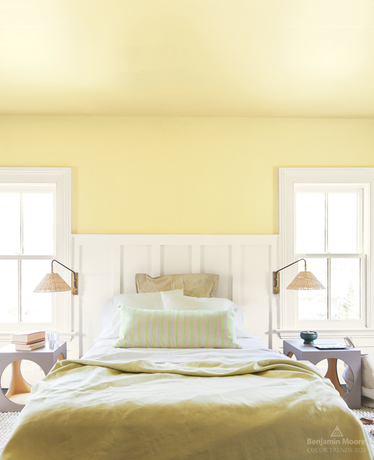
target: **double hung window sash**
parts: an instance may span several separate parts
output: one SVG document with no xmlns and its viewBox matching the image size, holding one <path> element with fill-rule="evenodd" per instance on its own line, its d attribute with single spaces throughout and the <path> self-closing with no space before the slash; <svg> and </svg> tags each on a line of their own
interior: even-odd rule
<svg viewBox="0 0 374 460">
<path fill-rule="evenodd" d="M 360 322 L 363 317 L 363 280 L 365 276 L 364 232 L 363 211 L 364 192 L 363 188 L 348 184 L 344 185 L 321 185 L 295 184 L 295 258 L 305 258 L 310 269 L 327 288 L 322 291 L 297 291 L 297 310 L 296 317 L 298 323 L 322 320 L 343 322 L 347 321 Z"/>
<path fill-rule="evenodd" d="M 39 281 L 49 269 L 50 263 L 56 251 L 56 235 L 55 220 L 56 184 L 0 184 L 0 214 L 2 218 L 2 224 L 0 228 L 0 323 L 20 323 L 52 323 L 52 298 L 50 294 L 42 295 L 34 294 L 33 290 Z"/>
</svg>

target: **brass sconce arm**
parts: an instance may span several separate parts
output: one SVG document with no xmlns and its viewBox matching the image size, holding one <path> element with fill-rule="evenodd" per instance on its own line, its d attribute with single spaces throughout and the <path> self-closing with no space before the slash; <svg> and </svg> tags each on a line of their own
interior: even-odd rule
<svg viewBox="0 0 374 460">
<path fill-rule="evenodd" d="M 273 294 L 279 294 L 280 278 L 279 272 L 301 261 L 304 261 L 305 265 L 305 271 L 307 271 L 307 263 L 305 259 L 304 258 L 300 258 L 302 259 L 299 259 L 274 272 L 273 273 Z"/>
<path fill-rule="evenodd" d="M 51 262 L 51 273 L 47 274 L 41 281 L 35 289 L 34 292 L 39 293 L 60 292 L 67 291 L 71 290 L 73 295 L 78 295 L 78 273 L 74 271 L 54 258 Z M 53 261 L 59 264 L 68 270 L 72 273 L 71 278 L 72 280 L 71 287 L 61 278 L 59 274 L 53 272 Z"/>
<path fill-rule="evenodd" d="M 59 264 L 68 270 L 72 272 L 72 276 L 71 277 L 72 281 L 71 288 L 73 296 L 78 294 L 78 273 L 73 271 L 73 270 L 63 264 L 57 260 L 55 259 L 54 258 L 51 262 L 51 273 L 53 273 L 53 262 L 55 262 Z"/>
</svg>

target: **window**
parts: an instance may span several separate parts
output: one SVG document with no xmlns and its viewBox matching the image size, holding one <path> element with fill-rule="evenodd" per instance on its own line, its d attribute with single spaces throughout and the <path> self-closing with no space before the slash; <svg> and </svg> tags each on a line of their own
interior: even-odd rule
<svg viewBox="0 0 374 460">
<path fill-rule="evenodd" d="M 70 192 L 71 186 L 71 170 L 67 168 L 0 168 L 0 213 L 2 223 L 0 227 L 0 322 L 2 332 L 40 328 L 69 331 L 68 295 L 37 294 L 32 292 L 44 275 L 50 271 L 51 260 L 55 258 L 69 265 L 69 245 L 71 218 Z M 60 272 L 61 276 L 66 277 L 66 273 Z"/>
<path fill-rule="evenodd" d="M 367 168 L 314 168 L 308 169 L 292 168 L 282 169 L 280 171 L 280 237 L 282 266 L 300 258 L 306 259 L 308 267 L 327 289 L 318 291 L 287 291 L 285 288 L 297 273 L 304 268 L 301 263 L 285 271 L 281 283 L 281 328 L 296 329 L 355 329 L 369 327 L 370 321 L 370 277 L 372 272 L 370 252 L 372 235 L 370 201 L 373 200 L 374 170 Z"/>
</svg>

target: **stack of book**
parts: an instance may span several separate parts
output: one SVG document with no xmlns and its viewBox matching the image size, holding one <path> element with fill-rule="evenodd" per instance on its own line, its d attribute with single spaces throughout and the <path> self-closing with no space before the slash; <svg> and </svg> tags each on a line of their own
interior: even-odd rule
<svg viewBox="0 0 374 460">
<path fill-rule="evenodd" d="M 15 346 L 16 351 L 31 351 L 45 346 L 45 331 L 34 330 L 15 334 L 13 334 L 13 338 L 12 342 Z"/>
</svg>

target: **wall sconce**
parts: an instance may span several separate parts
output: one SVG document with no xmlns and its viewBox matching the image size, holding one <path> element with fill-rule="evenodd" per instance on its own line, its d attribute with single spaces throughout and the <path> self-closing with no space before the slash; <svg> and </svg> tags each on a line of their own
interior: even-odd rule
<svg viewBox="0 0 374 460">
<path fill-rule="evenodd" d="M 75 272 L 55 259 L 53 259 L 51 263 L 51 272 L 44 276 L 44 277 L 35 289 L 34 292 L 39 293 L 60 292 L 67 291 L 71 290 L 73 295 L 78 295 L 78 273 Z M 65 268 L 72 272 L 72 288 L 63 280 L 59 274 L 53 272 L 53 261 L 61 265 Z"/>
<path fill-rule="evenodd" d="M 325 288 L 319 280 L 314 276 L 312 272 L 307 271 L 307 264 L 305 259 L 300 259 L 284 267 L 273 273 L 273 294 L 279 294 L 280 277 L 279 272 L 303 260 L 305 264 L 305 270 L 300 272 L 290 284 L 286 289 L 295 290 L 321 290 Z"/>
</svg>

